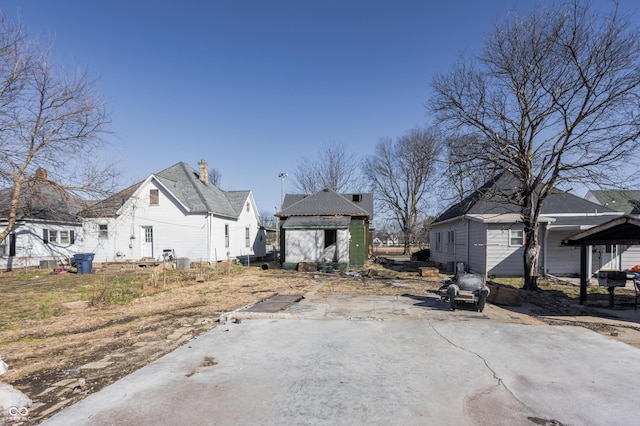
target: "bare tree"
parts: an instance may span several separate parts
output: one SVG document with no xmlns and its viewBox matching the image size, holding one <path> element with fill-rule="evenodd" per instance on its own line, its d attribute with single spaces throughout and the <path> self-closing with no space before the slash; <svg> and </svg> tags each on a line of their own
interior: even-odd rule
<svg viewBox="0 0 640 426">
<path fill-rule="evenodd" d="M 342 145 L 336 144 L 325 144 L 316 156 L 311 158 L 306 157 L 301 160 L 293 177 L 293 184 L 297 190 L 307 194 L 315 193 L 326 187 L 330 188 L 337 192 L 346 192 L 350 190 L 356 190 L 359 182 L 357 175 L 359 160 Z"/>
<path fill-rule="evenodd" d="M 415 232 L 420 210 L 424 207 L 429 186 L 434 183 L 436 166 L 438 160 L 439 144 L 439 137 L 433 129 L 414 129 L 394 141 L 388 138 L 381 139 L 376 146 L 375 154 L 366 158 L 363 164 L 363 174 L 372 185 L 372 189 L 380 206 L 390 215 L 400 228 L 404 237 L 404 253 L 408 255 L 410 245 Z"/>
<path fill-rule="evenodd" d="M 440 120 L 458 133 L 474 136 L 473 142 L 465 145 L 460 153 L 474 159 L 476 166 L 494 165 L 498 170 L 512 174 L 517 186 L 508 196 L 509 201 L 519 206 L 525 234 L 524 259 L 525 289 L 536 289 L 540 248 L 538 236 L 541 205 L 554 187 L 571 181 L 600 180 L 614 172 L 626 158 L 635 156 L 640 128 L 640 47 L 638 31 L 619 13 L 617 6 L 607 15 L 592 11 L 590 3 L 574 0 L 568 4 L 537 8 L 523 19 L 512 14 L 501 24 L 496 26 L 480 55 L 462 60 L 449 74 L 437 76 L 433 81 L 434 96 L 430 106 Z"/>
<path fill-rule="evenodd" d="M 493 164 L 488 164 L 481 158 L 469 156 L 468 146 L 475 146 L 478 142 L 476 137 L 472 135 L 467 135 L 463 136 L 453 136 L 445 139 L 444 144 L 447 154 L 447 161 L 443 162 L 444 166 L 443 175 L 445 178 L 443 183 L 446 187 L 443 193 L 443 199 L 451 203 L 461 202 L 469 195 L 486 183 L 490 179 L 494 177 L 497 172 Z"/>
<path fill-rule="evenodd" d="M 5 210 L 7 225 L 0 232 L 0 241 L 4 240 L 14 227 L 23 185 L 36 182 L 36 169 L 48 170 L 50 175 L 54 174 L 61 183 L 57 184 L 58 188 L 79 196 L 94 193 L 104 194 L 113 188 L 114 179 L 117 175 L 113 166 L 98 158 L 96 150 L 103 142 L 102 138 L 109 123 L 107 110 L 93 84 L 84 73 L 74 74 L 67 73 L 50 60 L 49 53 L 26 35 L 20 22 L 12 23 L 0 15 L 0 159 L 0 186 L 10 193 L 9 204 Z"/>
<path fill-rule="evenodd" d="M 222 176 L 221 172 L 217 169 L 215 168 L 211 168 L 210 170 L 209 168 L 208 178 L 210 183 L 219 188 L 221 184 Z"/>
</svg>

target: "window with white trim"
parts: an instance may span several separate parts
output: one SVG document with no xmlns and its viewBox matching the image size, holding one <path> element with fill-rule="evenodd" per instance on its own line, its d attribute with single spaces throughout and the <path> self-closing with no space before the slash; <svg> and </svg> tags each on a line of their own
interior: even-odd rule
<svg viewBox="0 0 640 426">
<path fill-rule="evenodd" d="M 435 250 L 436 252 L 440 252 L 442 251 L 441 246 L 441 232 L 436 232 L 435 235 Z"/>
<path fill-rule="evenodd" d="M 106 224 L 99 224 L 98 227 L 98 238 L 104 239 L 108 238 L 108 225 Z"/>
<path fill-rule="evenodd" d="M 224 229 L 225 235 L 225 248 L 229 248 L 229 225 L 227 224 L 225 224 L 225 231 Z"/>
<path fill-rule="evenodd" d="M 523 246 L 524 240 L 524 234 L 523 230 L 513 229 L 509 229 L 509 246 Z"/>
<path fill-rule="evenodd" d="M 58 230 L 43 229 L 43 243 L 45 244 L 54 243 L 58 243 Z"/>
<path fill-rule="evenodd" d="M 250 247 L 250 229 L 251 228 L 247 227 L 245 229 L 245 245 L 247 248 Z"/>
</svg>

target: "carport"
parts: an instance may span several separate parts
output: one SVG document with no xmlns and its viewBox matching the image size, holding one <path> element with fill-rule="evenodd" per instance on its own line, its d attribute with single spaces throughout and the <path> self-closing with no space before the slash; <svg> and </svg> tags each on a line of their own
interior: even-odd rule
<svg viewBox="0 0 640 426">
<path fill-rule="evenodd" d="M 588 270 L 587 266 L 587 251 L 590 246 L 599 245 L 640 245 L 640 219 L 625 215 L 582 232 L 574 235 L 563 241 L 563 244 L 571 246 L 580 246 L 580 305 L 585 304 L 587 297 Z"/>
</svg>

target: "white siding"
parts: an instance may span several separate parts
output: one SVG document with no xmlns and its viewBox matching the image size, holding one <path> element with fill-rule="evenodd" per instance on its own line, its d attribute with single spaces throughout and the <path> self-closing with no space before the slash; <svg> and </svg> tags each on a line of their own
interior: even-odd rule
<svg viewBox="0 0 640 426">
<path fill-rule="evenodd" d="M 546 247 L 547 251 L 545 258 L 547 263 L 544 270 L 549 274 L 558 276 L 580 274 L 580 246 L 571 247 L 561 245 L 562 240 L 567 238 L 577 231 L 564 231 L 549 231 Z"/>
<path fill-rule="evenodd" d="M 509 228 L 522 230 L 522 224 L 489 224 L 489 228 L 487 234 L 487 253 L 488 275 L 493 276 L 523 276 L 523 256 L 524 250 L 522 246 L 509 246 Z"/>
<path fill-rule="evenodd" d="M 485 253 L 487 238 L 487 226 L 486 224 L 474 221 L 469 221 L 469 259 L 468 270 L 481 274 L 485 274 Z"/>
<path fill-rule="evenodd" d="M 445 265 L 452 263 L 463 262 L 468 265 L 468 250 L 467 221 L 463 220 L 454 220 L 456 221 L 447 222 L 443 224 L 434 224 L 430 232 L 430 259 L 435 262 Z M 451 246 L 448 241 L 448 234 L 453 231 L 454 240 Z M 439 249 L 435 243 L 438 231 L 440 234 L 441 241 Z"/>
<path fill-rule="evenodd" d="M 635 245 L 633 246 L 620 246 L 621 250 L 620 249 L 621 255 L 621 264 L 622 270 L 629 269 L 635 265 L 640 263 L 640 246 Z"/>
<path fill-rule="evenodd" d="M 5 270 L 15 269 L 25 267 L 40 266 L 40 260 L 54 260 L 58 262 L 65 262 L 72 256 L 80 251 L 80 243 L 82 239 L 82 229 L 80 225 L 75 226 L 67 224 L 39 222 L 35 223 L 32 222 L 28 223 L 19 223 L 11 234 L 15 234 L 15 256 L 9 256 L 10 252 L 10 237 L 8 236 L 1 244 L 5 246 L 4 255 L 0 255 L 0 269 Z M 57 243 L 52 241 L 47 244 L 43 243 L 43 229 L 57 232 L 58 239 Z M 68 243 L 62 243 L 60 240 L 60 231 L 70 232 L 73 231 L 75 240 L 74 244 Z"/>
<path fill-rule="evenodd" d="M 151 179 L 141 186 L 136 192 L 122 207 L 117 218 L 88 219 L 84 221 L 85 240 L 84 251 L 95 253 L 94 261 L 100 262 L 111 261 L 137 260 L 143 256 L 144 234 L 144 227 L 153 227 L 153 258 L 161 259 L 163 250 L 173 250 L 176 256 L 188 258 L 192 261 L 219 261 L 249 255 L 263 256 L 267 241 L 260 241 L 255 238 L 259 235 L 259 225 L 256 207 L 251 194 L 247 200 L 250 204 L 249 212 L 243 207 L 242 212 L 236 220 L 203 214 L 190 214 L 168 193 Z M 159 204 L 150 205 L 149 189 L 159 189 Z M 107 238 L 100 238 L 98 234 L 100 224 L 107 225 L 109 234 Z M 225 224 L 229 227 L 229 243 L 227 247 L 225 235 Z M 246 231 L 248 227 L 251 239 L 247 248 Z"/>
<path fill-rule="evenodd" d="M 285 233 L 285 257 L 284 261 L 288 263 L 311 262 L 324 262 L 323 256 L 324 250 L 324 229 L 287 229 Z M 336 258 L 338 263 L 347 263 L 349 260 L 349 231 L 346 229 L 337 229 Z"/>
<path fill-rule="evenodd" d="M 322 251 L 324 240 L 323 230 L 313 229 L 287 229 L 285 233 L 285 262 L 296 263 L 308 261 L 309 262 L 320 262 L 322 259 Z"/>
</svg>

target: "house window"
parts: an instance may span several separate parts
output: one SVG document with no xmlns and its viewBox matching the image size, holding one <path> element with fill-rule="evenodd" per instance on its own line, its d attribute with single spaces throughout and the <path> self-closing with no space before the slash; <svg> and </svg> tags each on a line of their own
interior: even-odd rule
<svg viewBox="0 0 640 426">
<path fill-rule="evenodd" d="M 523 230 L 510 229 L 509 232 L 509 246 L 522 246 L 524 241 L 524 235 Z"/>
<path fill-rule="evenodd" d="M 106 224 L 99 224 L 98 227 L 98 238 L 100 238 L 104 239 L 108 238 L 108 225 Z"/>
<path fill-rule="evenodd" d="M 153 228 L 150 226 L 145 226 L 144 228 L 143 226 L 144 234 L 144 242 L 147 243 L 152 243 L 153 241 Z"/>
<path fill-rule="evenodd" d="M 246 204 L 246 211 L 249 212 L 250 212 L 250 204 L 248 201 Z"/>
<path fill-rule="evenodd" d="M 44 244 L 53 243 L 58 243 L 58 231 L 55 230 L 43 229 L 43 242 Z"/>
<path fill-rule="evenodd" d="M 11 256 L 15 256 L 16 254 L 16 235 L 13 233 L 7 236 L 0 244 L 0 256 L 6 256 L 7 254 Z M 8 253 L 7 252 L 7 240 L 8 242 L 9 247 L 8 249 Z"/>
<path fill-rule="evenodd" d="M 440 252 L 442 251 L 441 246 L 441 232 L 436 232 L 435 235 L 435 250 L 436 252 Z"/>
<path fill-rule="evenodd" d="M 251 228 L 247 227 L 245 229 L 245 245 L 246 247 L 250 247 L 250 229 Z"/>
<path fill-rule="evenodd" d="M 455 231 L 453 230 L 449 230 L 451 231 L 447 231 L 447 241 L 446 250 L 448 254 L 452 254 L 455 253 Z"/>
<path fill-rule="evenodd" d="M 362 194 L 352 194 L 352 202 L 361 202 L 362 198 Z"/>
<path fill-rule="evenodd" d="M 229 225 L 227 224 L 225 224 L 225 248 L 229 248 Z"/>
<path fill-rule="evenodd" d="M 69 232 L 70 231 L 65 230 L 61 230 L 60 233 L 60 243 L 63 244 L 67 245 L 70 243 Z"/>
<path fill-rule="evenodd" d="M 149 195 L 150 197 L 150 205 L 159 205 L 159 190 L 157 189 L 150 189 Z"/>
</svg>

